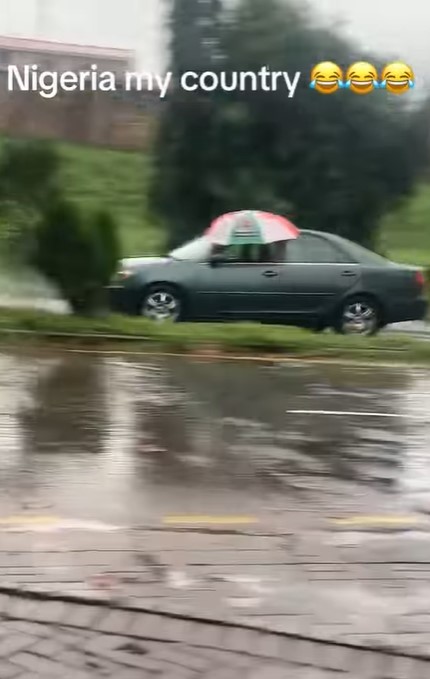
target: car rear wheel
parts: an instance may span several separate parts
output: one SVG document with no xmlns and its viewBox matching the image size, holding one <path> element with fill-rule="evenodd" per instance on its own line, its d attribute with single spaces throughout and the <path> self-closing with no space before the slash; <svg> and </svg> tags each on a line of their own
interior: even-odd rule
<svg viewBox="0 0 430 679">
<path fill-rule="evenodd" d="M 339 313 L 334 326 L 334 330 L 340 334 L 368 336 L 375 335 L 381 328 L 381 322 L 380 311 L 377 303 L 372 299 L 365 296 L 358 296 L 346 301 Z"/>
<path fill-rule="evenodd" d="M 176 322 L 180 320 L 182 312 L 182 305 L 180 297 L 177 291 L 169 286 L 165 285 L 159 285 L 152 288 L 146 293 L 141 308 L 141 315 L 148 319 L 159 323 L 168 321 L 172 322 Z"/>
</svg>

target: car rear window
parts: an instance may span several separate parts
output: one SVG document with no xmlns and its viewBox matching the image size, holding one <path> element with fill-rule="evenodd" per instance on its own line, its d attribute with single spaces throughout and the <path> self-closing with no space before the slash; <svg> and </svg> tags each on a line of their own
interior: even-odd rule
<svg viewBox="0 0 430 679">
<path fill-rule="evenodd" d="M 392 262 L 380 255 L 351 241 L 344 241 L 345 245 L 344 247 L 350 252 L 355 261 L 361 264 L 372 266 L 392 266 Z"/>
<path fill-rule="evenodd" d="M 303 234 L 295 240 L 288 241 L 286 250 L 287 254 L 286 261 L 290 263 L 347 263 L 352 260 L 344 253 L 342 249 L 323 237 L 307 234 Z"/>
</svg>

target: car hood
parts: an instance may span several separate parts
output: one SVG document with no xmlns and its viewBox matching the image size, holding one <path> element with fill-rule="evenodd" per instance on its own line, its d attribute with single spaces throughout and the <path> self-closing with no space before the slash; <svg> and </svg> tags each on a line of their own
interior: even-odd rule
<svg viewBox="0 0 430 679">
<path fill-rule="evenodd" d="M 121 260 L 121 267 L 124 269 L 137 269 L 155 265 L 160 264 L 165 264 L 170 261 L 168 257 L 149 257 L 137 257 L 125 258 Z"/>
</svg>

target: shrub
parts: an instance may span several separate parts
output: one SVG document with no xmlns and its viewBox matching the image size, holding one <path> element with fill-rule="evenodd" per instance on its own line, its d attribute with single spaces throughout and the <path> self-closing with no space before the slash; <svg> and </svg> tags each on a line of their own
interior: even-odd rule
<svg viewBox="0 0 430 679">
<path fill-rule="evenodd" d="M 91 216 L 84 216 L 74 204 L 64 200 L 56 200 L 48 209 L 36 227 L 35 232 L 35 246 L 32 260 L 35 267 L 56 286 L 64 298 L 70 305 L 73 312 L 80 315 L 91 315 L 103 309 L 105 302 L 105 289 L 114 271 L 119 255 L 116 225 L 110 215 L 102 210 Z"/>
</svg>

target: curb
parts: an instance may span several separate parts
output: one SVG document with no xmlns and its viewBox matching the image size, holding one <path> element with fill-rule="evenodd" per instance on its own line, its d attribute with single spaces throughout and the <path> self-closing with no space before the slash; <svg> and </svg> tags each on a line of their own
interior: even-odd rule
<svg viewBox="0 0 430 679">
<path fill-rule="evenodd" d="M 30 589 L 26 590 L 17 588 L 0 586 L 0 607 L 3 597 L 22 601 L 55 604 L 73 605 L 81 607 L 102 609 L 110 613 L 141 615 L 159 619 L 190 623 L 199 625 L 259 634 L 271 638 L 285 639 L 298 644 L 305 643 L 321 649 L 337 649 L 344 652 L 374 654 L 388 659 L 399 660 L 404 659 L 420 663 L 428 663 L 430 668 L 430 656 L 421 655 L 377 646 L 358 645 L 279 631 L 270 631 L 257 626 L 177 613 L 140 608 L 121 604 L 114 601 L 100 600 L 96 598 L 67 595 L 61 595 L 39 592 Z M 9 619 L 24 619 L 31 622 L 44 622 L 48 624 L 61 624 L 68 625 L 67 620 L 58 620 L 58 609 L 51 609 L 57 615 L 44 615 L 40 612 L 32 617 L 31 612 L 25 617 L 13 615 L 13 611 L 3 613 L 3 617 Z M 114 627 L 108 630 L 103 628 L 104 633 L 120 634 L 121 630 Z M 241 648 L 234 648 L 238 651 L 249 652 L 249 645 L 246 641 Z M 84 629 L 88 629 L 88 625 L 75 623 L 68 626 Z M 404 679 L 410 679 L 416 675 L 407 674 Z"/>
<path fill-rule="evenodd" d="M 366 354 L 378 352 L 381 356 L 370 361 L 373 366 L 390 369 L 394 368 L 399 369 L 424 368 L 430 364 L 428 360 L 414 360 L 402 361 L 396 360 L 396 356 L 405 355 L 408 350 L 400 348 L 381 349 L 363 347 L 357 351 L 351 351 L 358 356 L 344 359 L 336 354 L 337 349 L 329 350 L 326 355 L 316 353 L 301 354 L 278 351 L 270 353 L 269 349 L 258 354 L 252 353 L 252 349 L 244 347 L 231 347 L 229 351 L 221 349 L 217 352 L 208 352 L 206 343 L 198 344 L 190 343 L 189 347 L 178 351 L 169 351 L 167 347 L 184 346 L 184 341 L 180 339 L 171 341 L 165 341 L 149 336 L 95 333 L 76 333 L 56 331 L 44 331 L 8 328 L 0 328 L 0 335 L 7 337 L 18 336 L 51 340 L 91 341 L 100 344 L 104 342 L 117 342 L 121 344 L 144 342 L 147 346 L 159 347 L 158 351 L 135 351 L 131 349 L 116 350 L 112 349 L 64 349 L 71 353 L 96 353 L 108 355 L 121 354 L 145 356 L 193 357 L 208 360 L 241 361 L 278 364 L 290 363 L 331 364 L 346 366 L 368 366 L 370 360 L 366 360 Z"/>
</svg>

